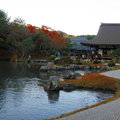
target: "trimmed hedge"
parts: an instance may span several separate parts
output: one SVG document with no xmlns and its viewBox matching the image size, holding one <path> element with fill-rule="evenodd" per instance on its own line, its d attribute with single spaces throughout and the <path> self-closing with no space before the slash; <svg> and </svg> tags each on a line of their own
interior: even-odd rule
<svg viewBox="0 0 120 120">
<path fill-rule="evenodd" d="M 113 62 L 109 62 L 108 65 L 110 67 L 114 67 L 115 65 L 115 63 Z"/>
</svg>

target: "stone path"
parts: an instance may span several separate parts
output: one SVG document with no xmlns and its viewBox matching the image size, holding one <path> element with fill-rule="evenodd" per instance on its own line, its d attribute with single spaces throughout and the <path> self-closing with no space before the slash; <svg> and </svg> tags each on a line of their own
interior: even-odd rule
<svg viewBox="0 0 120 120">
<path fill-rule="evenodd" d="M 120 120 L 120 99 L 117 99 L 117 100 L 101 105 L 94 108 L 93 108 L 80 112 L 77 113 L 67 117 L 59 119 L 60 120 Z M 111 77 L 117 78 L 120 79 L 120 70 L 114 70 L 116 71 L 111 71 L 102 73 L 100 74 L 105 75 Z"/>
</svg>

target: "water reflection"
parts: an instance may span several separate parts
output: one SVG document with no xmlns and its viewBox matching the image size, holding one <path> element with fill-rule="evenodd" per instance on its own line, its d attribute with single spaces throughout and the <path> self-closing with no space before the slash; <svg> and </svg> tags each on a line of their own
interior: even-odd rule
<svg viewBox="0 0 120 120">
<path fill-rule="evenodd" d="M 60 91 L 47 91 L 48 99 L 50 103 L 56 103 L 59 99 L 59 97 Z"/>
<path fill-rule="evenodd" d="M 59 91 L 44 91 L 43 87 L 39 86 L 40 80 L 38 79 L 48 80 L 51 75 L 55 75 L 60 76 L 64 74 L 67 74 L 68 71 L 54 72 L 48 72 L 50 73 L 45 72 L 41 72 L 39 71 L 40 65 L 33 64 L 13 63 L 4 62 L 0 62 L 0 118 L 1 118 L 5 120 L 41 120 L 45 118 L 48 118 L 57 116 L 78 109 L 85 107 L 87 106 L 85 105 L 91 105 L 99 102 L 104 99 L 111 97 L 114 94 L 110 94 L 99 92 L 90 91 L 76 90 L 71 92 Z"/>
<path fill-rule="evenodd" d="M 0 109 L 2 109 L 4 105 L 5 101 L 4 102 L 5 98 L 5 92 L 2 90 L 0 90 Z"/>
</svg>

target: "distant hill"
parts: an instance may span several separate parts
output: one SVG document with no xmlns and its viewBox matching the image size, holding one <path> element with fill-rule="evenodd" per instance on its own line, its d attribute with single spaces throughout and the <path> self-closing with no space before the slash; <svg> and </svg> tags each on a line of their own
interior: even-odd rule
<svg viewBox="0 0 120 120">
<path fill-rule="evenodd" d="M 97 36 L 95 35 L 81 35 L 76 37 L 85 37 L 89 40 L 95 38 Z"/>
<path fill-rule="evenodd" d="M 62 31 L 58 31 L 60 30 L 56 31 L 57 33 L 66 35 L 68 34 Z"/>
</svg>

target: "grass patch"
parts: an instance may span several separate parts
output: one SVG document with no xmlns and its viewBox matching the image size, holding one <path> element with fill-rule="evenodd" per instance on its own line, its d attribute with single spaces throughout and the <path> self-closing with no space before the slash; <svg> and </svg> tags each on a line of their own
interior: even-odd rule
<svg viewBox="0 0 120 120">
<path fill-rule="evenodd" d="M 102 75 L 101 75 L 98 73 L 94 73 L 92 74 L 88 74 L 84 76 L 81 76 L 83 77 L 79 79 L 75 79 L 63 81 L 60 83 L 61 85 L 62 86 L 66 84 L 73 84 L 78 87 L 88 88 L 95 89 L 111 90 L 115 91 L 117 90 L 117 86 L 120 86 L 115 84 L 119 83 L 118 82 L 117 83 L 118 79 L 116 79 Z"/>
<path fill-rule="evenodd" d="M 81 64 L 84 65 L 89 65 L 93 64 L 92 61 L 90 61 L 80 60 Z"/>
<path fill-rule="evenodd" d="M 120 69 L 120 65 L 116 65 L 113 69 L 114 70 L 119 70 Z"/>
<path fill-rule="evenodd" d="M 107 66 L 107 64 L 105 63 L 100 63 L 96 64 L 91 64 L 91 66 L 101 66 L 99 67 Z"/>
</svg>

